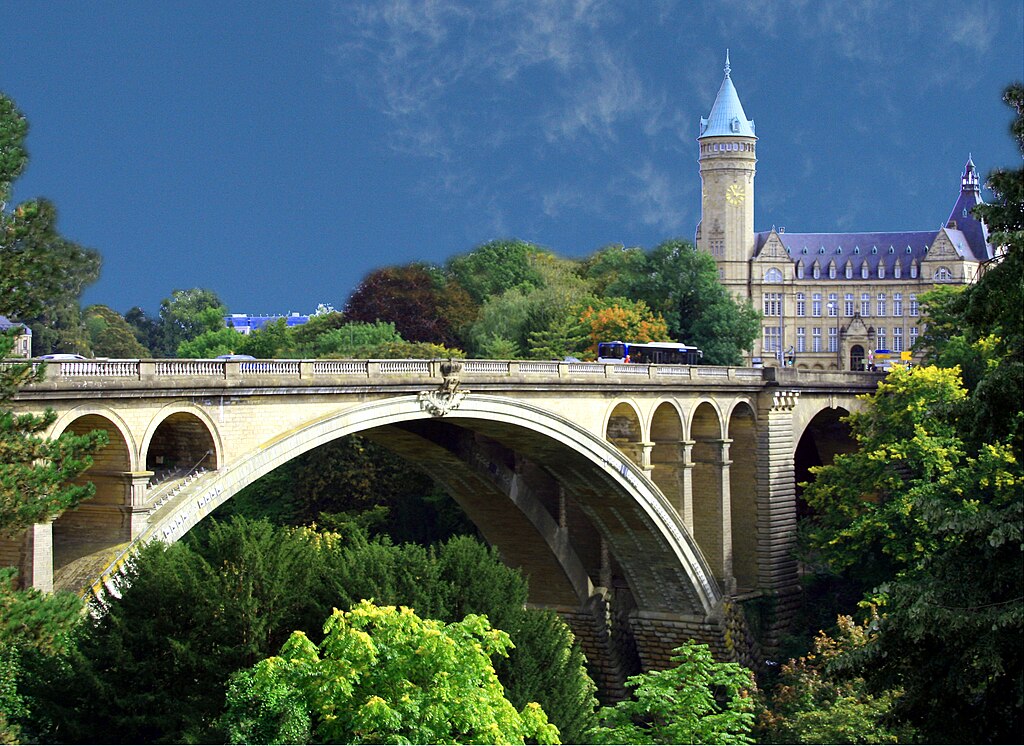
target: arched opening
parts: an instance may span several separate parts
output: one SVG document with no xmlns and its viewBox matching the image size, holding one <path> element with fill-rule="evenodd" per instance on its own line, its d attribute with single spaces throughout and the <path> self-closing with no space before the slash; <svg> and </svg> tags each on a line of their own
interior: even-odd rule
<svg viewBox="0 0 1024 746">
<path fill-rule="evenodd" d="M 850 370 L 859 371 L 864 369 L 864 364 L 865 352 L 863 346 L 856 344 L 850 348 Z"/>
<path fill-rule="evenodd" d="M 738 592 L 752 591 L 758 587 L 758 550 L 760 545 L 758 529 L 757 490 L 757 467 L 756 463 L 757 441 L 754 412 L 747 403 L 741 403 L 733 411 L 729 420 L 730 459 L 729 476 L 733 574 L 736 579 Z"/>
<path fill-rule="evenodd" d="M 686 459 L 683 424 L 680 413 L 674 406 L 666 402 L 658 406 L 652 418 L 650 430 L 650 439 L 653 444 L 651 450 L 651 478 L 663 493 L 672 503 L 688 528 L 692 529 L 692 506 L 685 505 L 685 496 L 690 493 L 687 487 Z"/>
<path fill-rule="evenodd" d="M 131 524 L 129 515 L 131 458 L 128 444 L 120 429 L 109 418 L 96 414 L 88 414 L 75 419 L 63 431 L 81 435 L 97 430 L 106 432 L 109 443 L 93 455 L 93 465 L 76 480 L 76 484 L 92 483 L 95 487 L 95 495 L 75 509 L 64 513 L 54 520 L 52 530 L 54 576 L 74 571 L 74 562 L 92 553 L 128 542 L 131 537 Z"/>
<path fill-rule="evenodd" d="M 217 468 L 217 457 L 214 439 L 205 422 L 190 412 L 177 412 L 170 415 L 158 425 L 151 438 L 145 456 L 146 470 L 154 472 L 153 482 L 158 482 L 190 473 L 197 470 L 212 470 Z"/>
<path fill-rule="evenodd" d="M 693 536 L 716 577 L 726 585 L 732 580 L 731 546 L 727 541 L 727 518 L 724 508 L 724 494 L 725 442 L 722 436 L 722 426 L 718 413 L 710 403 L 702 402 L 694 411 L 691 427 L 692 452 Z"/>
<path fill-rule="evenodd" d="M 794 471 L 795 475 L 798 519 L 810 515 L 810 508 L 802 498 L 803 489 L 801 485 L 813 479 L 810 469 L 813 467 L 831 464 L 837 455 L 851 452 L 857 448 L 848 424 L 843 419 L 850 413 L 842 408 L 823 410 L 817 413 L 805 429 L 796 446 L 794 457 Z"/>
<path fill-rule="evenodd" d="M 644 467 L 643 450 L 643 439 L 641 422 L 636 409 L 630 403 L 620 402 L 613 409 L 609 416 L 605 431 L 605 436 L 608 441 L 613 444 L 635 464 Z"/>
</svg>

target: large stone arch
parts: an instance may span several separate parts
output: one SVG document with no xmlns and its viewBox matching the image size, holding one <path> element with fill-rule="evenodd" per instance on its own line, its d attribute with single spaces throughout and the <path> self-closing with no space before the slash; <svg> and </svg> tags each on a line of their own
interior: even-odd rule
<svg viewBox="0 0 1024 746">
<path fill-rule="evenodd" d="M 152 522 L 145 539 L 177 540 L 205 516 L 244 487 L 297 456 L 340 437 L 384 427 L 408 426 L 418 422 L 444 422 L 505 443 L 541 466 L 572 492 L 574 502 L 586 514 L 620 568 L 638 607 L 647 610 L 707 617 L 714 614 L 722 596 L 701 553 L 658 488 L 613 445 L 563 418 L 523 402 L 480 394 L 467 394 L 456 409 L 436 420 L 424 408 L 419 396 L 407 395 L 365 404 L 319 418 L 225 466 L 189 502 Z M 585 585 L 575 576 L 568 584 L 578 591 Z M 578 568 L 565 567 L 566 575 L 573 575 Z"/>
<path fill-rule="evenodd" d="M 54 439 L 70 429 L 72 423 L 79 422 L 88 417 L 96 417 L 103 423 L 98 429 L 106 430 L 109 438 L 116 431 L 116 437 L 111 439 L 123 442 L 127 449 L 129 461 L 125 471 L 134 471 L 138 469 L 138 445 L 130 428 L 123 418 L 111 408 L 90 406 L 80 406 L 71 409 L 61 414 L 52 424 L 47 433 L 47 438 Z"/>
<path fill-rule="evenodd" d="M 221 435 L 215 423 L 204 409 L 189 403 L 177 402 L 162 408 L 148 425 L 139 450 L 140 465 L 148 471 L 159 472 L 163 470 L 190 469 L 198 465 L 208 469 L 216 469 L 223 461 L 223 447 Z"/>
<path fill-rule="evenodd" d="M 750 592 L 759 587 L 759 560 L 761 545 L 758 527 L 757 480 L 757 426 L 755 410 L 752 402 L 745 400 L 736 403 L 729 414 L 727 434 L 730 458 L 729 471 L 729 497 L 733 568 L 733 574 L 740 592 Z"/>
</svg>

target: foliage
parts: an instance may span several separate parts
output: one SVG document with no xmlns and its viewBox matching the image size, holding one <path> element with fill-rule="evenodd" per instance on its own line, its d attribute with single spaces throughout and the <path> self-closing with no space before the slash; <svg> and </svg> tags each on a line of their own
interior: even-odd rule
<svg viewBox="0 0 1024 746">
<path fill-rule="evenodd" d="M 634 690 L 634 698 L 601 710 L 601 725 L 592 733 L 597 743 L 663 744 L 704 743 L 752 743 L 749 736 L 754 720 L 754 680 L 752 674 L 737 663 L 715 663 L 709 647 L 691 642 L 676 649 L 672 660 L 678 665 L 663 671 L 655 671 L 631 677 L 626 681 Z"/>
<path fill-rule="evenodd" d="M 668 329 L 662 317 L 652 312 L 644 301 L 632 302 L 624 298 L 611 298 L 601 303 L 588 306 L 580 315 L 580 320 L 587 332 L 590 344 L 588 350 L 592 357 L 596 357 L 598 343 L 617 340 L 635 342 L 648 342 L 665 341 L 668 337 Z"/>
<path fill-rule="evenodd" d="M 88 623 L 73 650 L 63 655 L 26 659 L 25 698 L 32 711 L 36 738 L 66 742 L 217 742 L 227 738 L 217 723 L 229 674 L 275 653 L 294 629 L 316 630 L 333 607 L 350 608 L 364 598 L 413 606 L 423 615 L 451 622 L 473 612 L 506 621 L 516 648 L 498 664 L 508 699 L 521 709 L 531 700 L 554 709 L 550 720 L 580 740 L 593 716 L 593 684 L 582 668 L 582 655 L 561 621 L 524 607 L 527 589 L 521 575 L 501 565 L 497 553 L 468 538 L 455 539 L 433 549 L 369 539 L 349 521 L 341 533 L 310 528 L 273 528 L 265 522 L 239 520 L 200 525 L 183 541 L 169 547 L 156 543 L 145 548 L 137 558 L 120 599 L 110 599 L 105 615 Z"/>
<path fill-rule="evenodd" d="M 479 246 L 468 253 L 451 258 L 445 266 L 477 305 L 481 305 L 489 298 L 500 295 L 514 288 L 526 289 L 539 286 L 542 282 L 540 274 L 531 262 L 531 257 L 543 251 L 538 246 L 516 239 L 490 241 Z"/>
<path fill-rule="evenodd" d="M 603 288 L 605 296 L 618 296 L 645 302 L 652 311 L 663 316 L 672 339 L 699 347 L 704 353 L 704 361 L 710 364 L 733 365 L 742 362 L 742 351 L 750 349 L 759 332 L 760 316 L 750 303 L 733 298 L 719 281 L 714 258 L 697 250 L 687 241 L 671 240 L 662 243 L 646 255 L 640 249 L 605 248 L 585 263 L 583 271 Z"/>
<path fill-rule="evenodd" d="M 127 359 L 151 357 L 149 350 L 140 343 L 136 337 L 133 329 L 120 314 L 103 305 L 92 305 L 83 310 L 83 318 L 90 348 L 94 356 Z"/>
<path fill-rule="evenodd" d="M 415 264 L 379 269 L 367 274 L 350 296 L 343 312 L 349 321 L 372 323 L 379 321 L 391 321 L 403 339 L 413 342 L 427 342 L 450 347 L 460 346 L 462 342 L 460 332 L 475 313 L 474 305 L 468 294 L 457 281 L 447 282 L 439 272 L 425 265 Z"/>
<path fill-rule="evenodd" d="M 228 694 L 227 729 L 233 743 L 249 743 L 256 732 L 274 742 L 301 735 L 300 741 L 328 743 L 521 743 L 529 741 L 558 744 L 557 729 L 548 724 L 543 710 L 532 702 L 519 712 L 506 700 L 489 658 L 506 654 L 512 642 L 506 633 L 491 628 L 485 617 L 473 615 L 449 624 L 421 619 L 409 608 L 379 607 L 364 600 L 348 612 L 335 611 L 324 625 L 324 641 L 316 647 L 303 632 L 295 632 L 281 649 L 281 655 L 259 662 L 250 673 L 234 679 Z M 296 704 L 301 703 L 309 716 L 309 731 L 298 733 L 304 722 Z M 278 706 L 270 709 L 265 693 L 274 693 Z M 275 729 L 284 724 L 282 734 Z"/>
<path fill-rule="evenodd" d="M 223 317 L 227 313 L 227 309 L 213 290 L 199 288 L 185 290 L 177 289 L 161 302 L 154 342 L 150 346 L 153 352 L 162 357 L 175 357 L 181 343 L 195 338 L 207 331 L 216 331 L 225 327 Z"/>
<path fill-rule="evenodd" d="M 779 679 L 770 699 L 759 714 L 758 725 L 761 743 L 904 743 L 916 741 L 916 734 L 913 728 L 895 721 L 894 704 L 902 692 L 886 690 L 876 694 L 871 691 L 863 677 L 854 673 L 846 675 L 831 669 L 833 664 L 844 656 L 857 655 L 872 640 L 877 638 L 877 615 L 866 625 L 857 625 L 850 616 L 840 616 L 837 623 L 838 634 L 833 638 L 820 631 L 815 639 L 813 652 L 783 665 Z"/>
</svg>

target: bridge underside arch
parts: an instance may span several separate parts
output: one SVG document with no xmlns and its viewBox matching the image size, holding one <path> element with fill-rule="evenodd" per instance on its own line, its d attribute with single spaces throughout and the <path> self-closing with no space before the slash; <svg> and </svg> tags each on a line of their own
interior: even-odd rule
<svg viewBox="0 0 1024 746">
<path fill-rule="evenodd" d="M 580 606 L 602 583 L 620 584 L 640 609 L 705 618 L 717 608 L 720 593 L 699 552 L 668 503 L 653 484 L 612 445 L 569 422 L 537 408 L 497 397 L 469 395 L 446 417 L 431 417 L 413 395 L 363 405 L 316 421 L 238 462 L 224 467 L 199 502 L 203 509 L 164 519 L 174 530 L 155 528 L 156 535 L 170 541 L 177 538 L 226 499 L 275 468 L 302 453 L 346 435 L 358 433 L 391 448 L 446 484 L 484 534 L 510 563 L 542 581 L 530 583 L 540 604 Z"/>
</svg>

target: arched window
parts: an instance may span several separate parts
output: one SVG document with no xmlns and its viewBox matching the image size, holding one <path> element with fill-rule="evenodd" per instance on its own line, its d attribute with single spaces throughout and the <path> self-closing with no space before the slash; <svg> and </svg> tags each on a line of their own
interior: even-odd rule
<svg viewBox="0 0 1024 746">
<path fill-rule="evenodd" d="M 897 279 L 901 278 L 902 271 L 901 266 L 898 260 L 894 265 L 893 270 L 893 277 Z"/>
<path fill-rule="evenodd" d="M 797 265 L 797 279 L 804 279 L 804 266 L 803 261 L 799 261 Z"/>
<path fill-rule="evenodd" d="M 918 278 L 918 267 L 917 263 L 911 263 L 910 270 L 910 278 Z"/>
<path fill-rule="evenodd" d="M 846 279 L 852 279 L 853 275 L 853 268 L 852 263 L 848 261 L 845 266 L 845 275 Z"/>
<path fill-rule="evenodd" d="M 812 275 L 814 279 L 820 279 L 820 267 L 816 261 L 812 267 Z"/>
<path fill-rule="evenodd" d="M 864 262 L 861 267 L 861 275 L 862 279 L 868 279 L 869 275 L 869 267 L 867 263 L 868 262 Z"/>
<path fill-rule="evenodd" d="M 885 279 L 885 268 L 884 264 L 880 262 L 877 269 L 877 275 L 879 279 Z"/>
<path fill-rule="evenodd" d="M 828 269 L 828 275 L 830 279 L 836 279 L 836 268 L 834 262 L 830 262 Z"/>
<path fill-rule="evenodd" d="M 952 273 L 949 268 L 944 266 L 938 268 L 933 275 L 933 279 L 937 281 L 949 281 L 953 279 Z"/>
<path fill-rule="evenodd" d="M 767 270 L 764 277 L 765 282 L 770 283 L 781 283 L 783 280 L 783 274 L 778 268 L 772 267 Z"/>
</svg>

